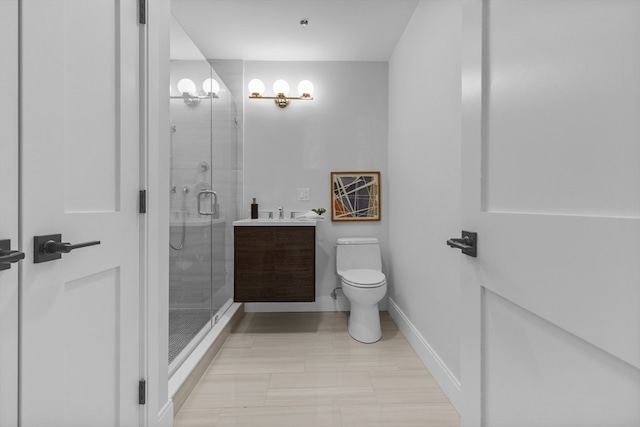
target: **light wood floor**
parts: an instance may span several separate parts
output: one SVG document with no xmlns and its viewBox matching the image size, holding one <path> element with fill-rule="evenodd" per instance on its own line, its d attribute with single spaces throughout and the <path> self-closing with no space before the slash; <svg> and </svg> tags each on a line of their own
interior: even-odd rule
<svg viewBox="0 0 640 427">
<path fill-rule="evenodd" d="M 238 327 L 229 337 L 175 418 L 175 427 L 199 426 L 220 427 L 359 427 L 458 427 L 460 422 L 458 414 L 388 314 L 381 313 L 383 339 L 375 344 L 362 344 L 352 339 L 347 332 L 347 312 L 317 312 L 313 313 L 246 313 Z"/>
</svg>

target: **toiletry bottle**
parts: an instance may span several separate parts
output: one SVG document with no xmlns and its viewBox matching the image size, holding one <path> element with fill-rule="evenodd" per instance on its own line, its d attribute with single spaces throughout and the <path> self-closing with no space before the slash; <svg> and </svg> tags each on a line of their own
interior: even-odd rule
<svg viewBox="0 0 640 427">
<path fill-rule="evenodd" d="M 251 219 L 258 219 L 258 205 L 256 202 L 256 198 L 253 198 L 253 201 L 251 205 Z"/>
</svg>

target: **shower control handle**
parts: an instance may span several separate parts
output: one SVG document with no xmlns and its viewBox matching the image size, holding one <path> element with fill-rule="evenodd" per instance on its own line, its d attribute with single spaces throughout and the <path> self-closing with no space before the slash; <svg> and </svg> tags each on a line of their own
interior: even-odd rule
<svg viewBox="0 0 640 427">
<path fill-rule="evenodd" d="M 60 259 L 63 253 L 68 253 L 76 249 L 97 245 L 101 243 L 100 241 L 92 241 L 75 244 L 73 244 L 66 242 L 62 242 L 62 234 L 58 234 L 54 235 L 34 236 L 34 263 L 40 263 Z"/>
<path fill-rule="evenodd" d="M 217 192 L 210 190 L 202 189 L 198 194 L 197 208 L 200 215 L 207 215 L 211 216 L 218 213 L 218 201 Z M 213 207 L 211 211 L 203 211 L 201 206 L 203 197 L 209 194 L 213 196 Z"/>
</svg>

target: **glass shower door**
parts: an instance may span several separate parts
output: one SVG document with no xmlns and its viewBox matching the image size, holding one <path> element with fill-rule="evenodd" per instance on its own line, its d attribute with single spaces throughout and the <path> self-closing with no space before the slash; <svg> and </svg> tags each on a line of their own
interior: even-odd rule
<svg viewBox="0 0 640 427">
<path fill-rule="evenodd" d="M 176 369 L 212 326 L 213 240 L 214 221 L 219 218 L 216 194 L 212 189 L 212 96 L 202 90 L 202 84 L 212 79 L 212 69 L 204 58 L 185 60 L 172 60 L 170 67 L 171 98 L 170 102 L 171 128 L 170 226 L 169 334 L 169 356 L 170 374 Z"/>
<path fill-rule="evenodd" d="M 233 301 L 233 221 L 237 219 L 238 196 L 241 185 L 242 148 L 236 100 L 222 79 L 200 53 L 177 21 L 173 19 L 171 26 L 172 56 L 170 67 L 171 103 L 170 107 L 171 129 L 170 223 L 169 356 L 169 374 L 173 375 L 203 339 L 212 329 Z M 242 71 L 226 66 L 227 77 L 237 85 L 233 79 Z"/>
</svg>

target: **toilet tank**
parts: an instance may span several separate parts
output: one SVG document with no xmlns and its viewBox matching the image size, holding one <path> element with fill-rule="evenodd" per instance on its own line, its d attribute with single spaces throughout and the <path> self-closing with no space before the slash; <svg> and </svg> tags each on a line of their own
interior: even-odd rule
<svg viewBox="0 0 640 427">
<path fill-rule="evenodd" d="M 378 239 L 369 237 L 360 237 L 356 238 L 341 238 L 337 239 L 336 254 L 336 261 L 337 273 L 341 275 L 344 271 L 356 269 L 368 269 L 381 271 L 381 257 Z"/>
</svg>

